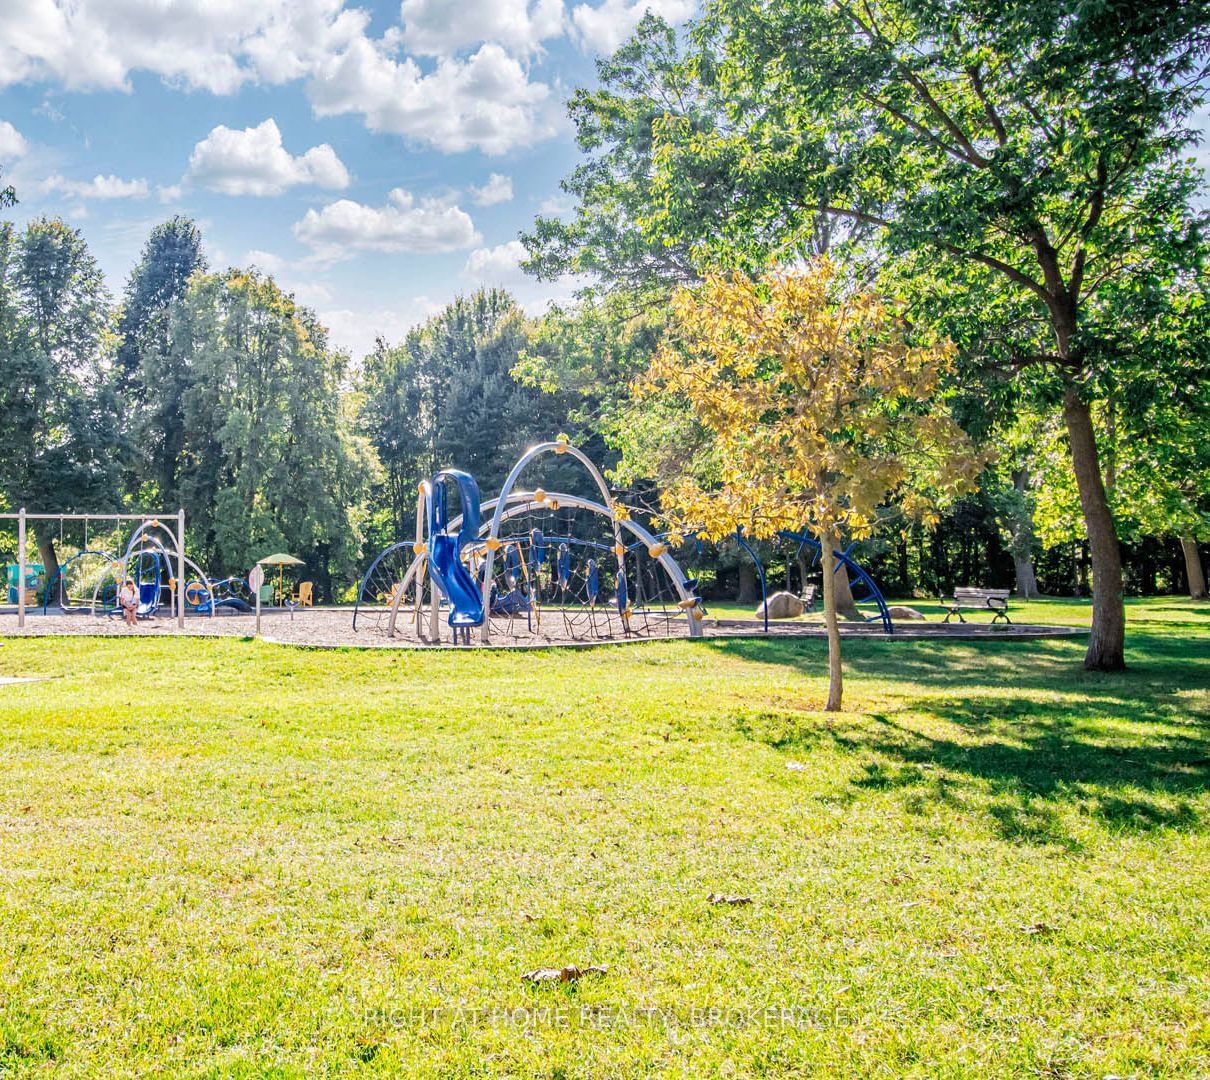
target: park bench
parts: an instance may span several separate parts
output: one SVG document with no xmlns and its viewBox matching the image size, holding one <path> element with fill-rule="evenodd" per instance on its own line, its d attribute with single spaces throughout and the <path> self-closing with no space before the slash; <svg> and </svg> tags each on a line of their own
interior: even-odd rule
<svg viewBox="0 0 1210 1080">
<path fill-rule="evenodd" d="M 814 608 L 818 598 L 819 586 L 812 584 L 806 584 L 801 594 L 801 598 L 804 605 L 804 611 L 809 614 Z"/>
<path fill-rule="evenodd" d="M 966 623 L 962 610 L 987 610 L 993 613 L 992 625 L 1002 619 L 1011 626 L 1011 620 L 1007 614 L 1009 597 L 1011 590 L 968 587 L 954 588 L 952 598 L 940 597 L 940 601 L 946 612 L 943 622 L 948 623 L 951 617 L 956 615 L 961 623 Z"/>
</svg>

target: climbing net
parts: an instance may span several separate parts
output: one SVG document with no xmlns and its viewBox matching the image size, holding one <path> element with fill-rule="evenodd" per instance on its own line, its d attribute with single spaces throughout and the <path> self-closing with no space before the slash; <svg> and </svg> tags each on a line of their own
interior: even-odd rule
<svg viewBox="0 0 1210 1080">
<path fill-rule="evenodd" d="M 686 613 L 679 605 L 680 595 L 668 571 L 649 552 L 647 543 L 622 526 L 615 535 L 612 519 L 574 499 L 551 494 L 538 499 L 523 496 L 506 508 L 500 530 L 503 557 L 493 564 L 493 632 L 501 619 L 507 620 L 499 629 L 510 636 L 517 636 L 519 611 L 527 616 L 526 630 L 534 631 L 532 611 L 545 609 L 546 635 L 576 641 L 671 635 L 678 621 L 683 629 Z"/>
<path fill-rule="evenodd" d="M 479 539 L 463 546 L 462 559 L 473 580 L 482 585 L 490 544 L 492 585 L 487 613 L 492 639 L 518 643 L 584 642 L 684 634 L 690 614 L 674 576 L 660 559 L 667 545 L 622 520 L 615 536 L 613 518 L 589 500 L 555 494 L 517 492 L 503 511 L 498 536 L 489 540 L 490 522 L 484 521 Z M 435 644 L 448 635 L 443 611 L 433 620 L 432 594 L 426 559 L 413 540 L 390 545 L 374 560 L 362 581 L 354 614 L 354 628 Z M 681 581 L 691 593 L 694 583 Z"/>
<path fill-rule="evenodd" d="M 353 630 L 389 634 L 392 623 L 396 624 L 396 633 L 404 633 L 404 624 L 411 624 L 412 630 L 404 635 L 427 641 L 428 622 L 424 607 L 428 574 L 426 561 L 415 549 L 415 541 L 409 540 L 395 543 L 384 549 L 372 562 L 360 584 L 353 617 Z"/>
</svg>

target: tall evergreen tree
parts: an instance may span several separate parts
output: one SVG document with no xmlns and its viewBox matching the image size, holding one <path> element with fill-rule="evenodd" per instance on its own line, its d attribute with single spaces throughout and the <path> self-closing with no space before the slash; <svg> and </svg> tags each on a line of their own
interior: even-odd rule
<svg viewBox="0 0 1210 1080">
<path fill-rule="evenodd" d="M 169 343 L 169 313 L 172 303 L 183 296 L 191 275 L 206 268 L 200 233 L 193 220 L 178 215 L 155 227 L 127 281 L 119 323 L 116 374 L 129 428 L 133 431 L 138 450 L 133 477 L 135 490 L 142 487 L 143 499 L 169 508 L 178 498 L 177 464 L 184 441 L 183 395 L 189 384 L 189 372 L 174 366 Z"/>
</svg>

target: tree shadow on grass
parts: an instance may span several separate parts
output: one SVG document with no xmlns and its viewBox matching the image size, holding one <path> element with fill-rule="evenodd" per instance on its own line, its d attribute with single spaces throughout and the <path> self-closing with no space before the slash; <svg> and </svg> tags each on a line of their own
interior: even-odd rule
<svg viewBox="0 0 1210 1080">
<path fill-rule="evenodd" d="M 850 797 L 883 792 L 901 799 L 908 812 L 927 813 L 930 807 L 947 806 L 964 814 L 981 807 L 996 834 L 1012 842 L 1080 847 L 1072 828 L 1072 809 L 1116 832 L 1145 832 L 1165 828 L 1192 831 L 1205 824 L 1197 799 L 1210 789 L 1210 715 L 1191 705 L 1189 691 L 1210 685 L 1210 667 L 1187 641 L 1149 634 L 1133 672 L 1110 676 L 1085 673 L 1079 667 L 1083 643 L 1032 641 L 955 645 L 951 643 L 864 643 L 845 652 L 851 674 L 878 682 L 883 711 L 850 714 L 825 722 L 807 712 L 748 712 L 736 726 L 745 736 L 779 749 L 807 750 L 824 741 L 843 753 L 861 758 L 858 775 L 848 782 Z M 762 654 L 759 642 L 726 642 L 726 652 L 764 663 L 781 663 L 822 676 L 822 648 L 813 656 L 798 650 Z M 893 694 L 898 683 L 903 697 L 886 709 L 884 687 Z"/>
<path fill-rule="evenodd" d="M 1006 840 L 1074 845 L 1064 825 L 1062 810 L 1069 805 L 1116 831 L 1144 832 L 1160 828 L 1197 829 L 1203 821 L 1196 799 L 1210 789 L 1210 737 L 1205 726 L 1178 728 L 1154 717 L 1146 718 L 1162 726 L 1160 733 L 1141 738 L 1123 738 L 1107 731 L 1101 738 L 1089 734 L 1082 717 L 1069 711 L 1054 719 L 1021 718 L 974 739 L 931 735 L 881 714 L 873 716 L 874 724 L 859 737 L 863 751 L 878 755 L 855 784 L 866 784 L 893 768 L 916 768 L 928 782 L 928 769 L 937 777 L 919 789 L 940 803 L 954 803 L 956 795 L 972 794 L 985 799 L 997 832 Z M 948 700 L 914 702 L 921 711 L 961 724 L 970 720 Z"/>
<path fill-rule="evenodd" d="M 1105 674 L 1082 670 L 1085 642 L 1081 639 L 987 640 L 851 640 L 844 643 L 845 672 L 854 684 L 867 681 L 891 688 L 897 683 L 916 685 L 905 689 L 949 689 L 967 698 L 981 687 L 1019 688 L 1023 698 L 1033 691 L 1073 694 L 1105 706 L 1117 704 L 1138 713 L 1141 695 L 1151 704 L 1172 705 L 1184 690 L 1210 688 L 1210 649 L 1204 656 L 1185 638 L 1174 633 L 1135 633 L 1125 673 Z M 708 646 L 730 657 L 792 670 L 821 679 L 826 678 L 826 642 L 816 639 L 733 639 L 710 642 Z M 1008 698 L 996 697 L 992 708 L 982 710 L 986 716 L 1005 711 Z"/>
</svg>

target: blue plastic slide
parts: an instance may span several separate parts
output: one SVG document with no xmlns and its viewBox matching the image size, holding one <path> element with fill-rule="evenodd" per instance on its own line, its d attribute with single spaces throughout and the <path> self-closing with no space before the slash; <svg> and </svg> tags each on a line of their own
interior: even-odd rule
<svg viewBox="0 0 1210 1080">
<path fill-rule="evenodd" d="M 484 614 L 481 588 L 460 558 L 463 545 L 477 539 L 480 522 L 480 498 L 477 484 L 471 475 L 460 470 L 446 469 L 433 476 L 429 516 L 428 561 L 433 580 L 450 605 L 449 625 L 455 629 L 455 639 L 461 630 L 465 638 L 469 636 L 469 628 L 483 624 Z M 462 515 L 461 527 L 457 534 L 448 533 L 449 519 L 447 479 L 454 481 L 458 489 Z"/>
</svg>

